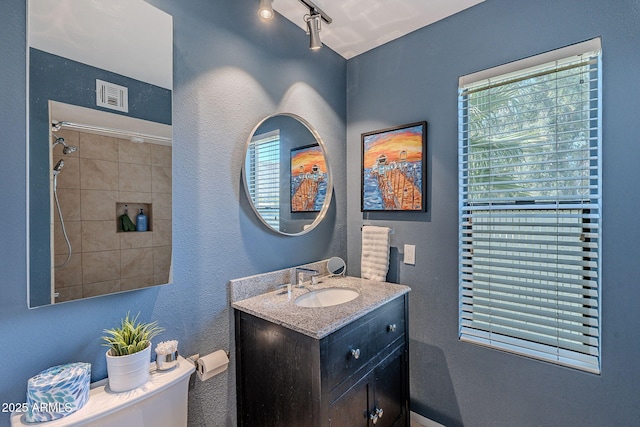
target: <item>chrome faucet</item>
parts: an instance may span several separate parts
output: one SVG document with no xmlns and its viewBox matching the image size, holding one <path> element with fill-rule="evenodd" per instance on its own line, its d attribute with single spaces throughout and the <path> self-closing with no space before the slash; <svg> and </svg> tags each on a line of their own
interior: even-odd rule
<svg viewBox="0 0 640 427">
<path fill-rule="evenodd" d="M 296 287 L 301 288 L 302 286 L 303 281 L 304 277 L 304 273 L 311 273 L 312 283 L 313 285 L 317 284 L 317 276 L 319 275 L 319 271 L 318 270 L 301 267 L 296 267 L 295 269 L 295 273 Z"/>
</svg>

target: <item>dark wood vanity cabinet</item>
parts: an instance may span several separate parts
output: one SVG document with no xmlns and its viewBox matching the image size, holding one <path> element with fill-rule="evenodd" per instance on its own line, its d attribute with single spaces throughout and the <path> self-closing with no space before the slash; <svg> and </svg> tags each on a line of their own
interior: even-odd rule
<svg viewBox="0 0 640 427">
<path fill-rule="evenodd" d="M 249 427 L 271 426 L 276 427 L 396 427 L 409 425 L 408 339 L 407 328 L 407 295 L 404 294 L 319 340 L 238 310 L 235 311 L 238 418 L 238 426 Z"/>
</svg>

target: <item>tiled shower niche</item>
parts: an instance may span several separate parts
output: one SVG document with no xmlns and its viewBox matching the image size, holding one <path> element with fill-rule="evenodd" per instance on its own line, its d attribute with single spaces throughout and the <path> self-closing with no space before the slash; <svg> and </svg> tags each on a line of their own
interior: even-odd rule
<svg viewBox="0 0 640 427">
<path fill-rule="evenodd" d="M 116 228 L 118 232 L 125 232 L 123 229 L 120 217 L 126 213 L 130 220 L 136 228 L 136 232 L 140 232 L 138 230 L 137 217 L 141 209 L 147 217 L 147 232 L 153 231 L 153 213 L 152 204 L 148 203 L 130 202 L 116 202 Z M 132 232 L 131 230 L 126 232 Z"/>
<path fill-rule="evenodd" d="M 55 290 L 58 294 L 57 302 L 106 294 L 168 283 L 171 260 L 172 218 L 171 146 L 148 143 L 136 143 L 128 140 L 63 129 L 56 134 L 64 138 L 67 144 L 79 147 L 76 152 L 64 156 L 61 145 L 53 148 L 53 164 L 64 158 L 64 167 L 58 176 L 57 192 L 67 232 L 72 248 L 71 260 L 64 266 L 53 269 Z M 149 227 L 147 232 L 122 232 L 118 225 L 118 217 L 123 213 L 125 203 L 133 223 L 140 207 L 144 208 Z M 55 265 L 62 264 L 67 257 L 67 247 L 62 231 L 59 216 L 54 206 L 52 232 Z"/>
</svg>

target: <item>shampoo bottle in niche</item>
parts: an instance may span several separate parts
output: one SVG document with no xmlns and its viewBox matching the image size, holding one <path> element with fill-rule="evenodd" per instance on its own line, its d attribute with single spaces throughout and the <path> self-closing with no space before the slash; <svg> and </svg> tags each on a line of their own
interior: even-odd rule
<svg viewBox="0 0 640 427">
<path fill-rule="evenodd" d="M 147 231 L 147 216 L 143 213 L 143 209 L 141 208 L 139 213 L 136 218 L 136 230 L 139 231 Z"/>
</svg>

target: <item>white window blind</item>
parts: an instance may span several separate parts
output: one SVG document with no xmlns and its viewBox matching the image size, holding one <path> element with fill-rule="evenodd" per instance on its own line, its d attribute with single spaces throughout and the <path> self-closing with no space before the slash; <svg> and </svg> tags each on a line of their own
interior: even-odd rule
<svg viewBox="0 0 640 427">
<path fill-rule="evenodd" d="M 460 218 L 459 267 L 460 294 L 459 333 L 462 340 L 596 373 L 600 371 L 601 192 L 600 151 L 600 39 L 594 40 L 461 78 L 459 92 L 459 174 Z"/>
<path fill-rule="evenodd" d="M 261 217 L 272 227 L 276 230 L 280 230 L 280 143 L 279 130 L 256 136 L 249 143 L 249 151 L 247 173 L 248 190 L 256 208 Z"/>
</svg>

